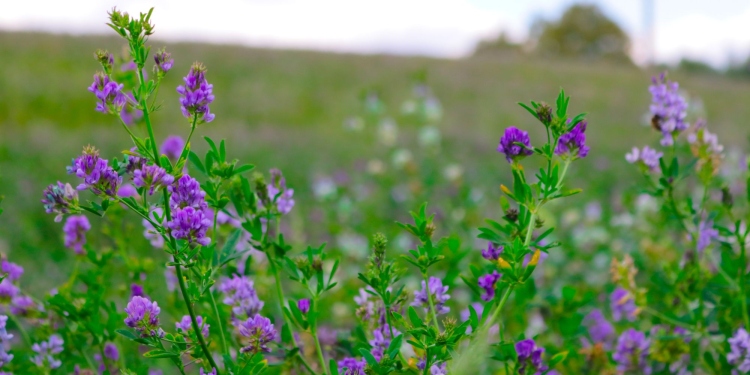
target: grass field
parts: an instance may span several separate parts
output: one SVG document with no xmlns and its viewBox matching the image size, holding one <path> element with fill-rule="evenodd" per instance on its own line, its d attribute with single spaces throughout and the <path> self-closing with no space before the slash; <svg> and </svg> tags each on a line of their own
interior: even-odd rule
<svg viewBox="0 0 750 375">
<path fill-rule="evenodd" d="M 445 115 L 440 124 L 445 144 L 441 152 L 462 163 L 467 183 L 483 187 L 488 193 L 488 210 L 496 210 L 497 186 L 505 181 L 506 162 L 494 150 L 504 127 L 534 122 L 515 102 L 533 100 L 552 100 L 561 86 L 572 96 L 572 110 L 588 112 L 591 155 L 572 172 L 579 186 L 593 190 L 596 196 L 605 197 L 630 186 L 612 186 L 613 176 L 637 176 L 625 163 L 623 156 L 631 147 L 654 139 L 642 125 L 650 98 L 647 88 L 652 71 L 594 63 L 494 59 L 446 60 L 412 57 L 346 55 L 315 52 L 256 49 L 229 45 L 168 44 L 176 63 L 160 94 L 166 109 L 155 115 L 157 137 L 187 133 L 188 126 L 177 109 L 177 93 L 171 88 L 177 86 L 193 60 L 203 61 L 209 69 L 208 80 L 214 84 L 216 121 L 203 126 L 198 132 L 227 140 L 230 150 L 243 150 L 232 157 L 255 163 L 262 171 L 276 166 L 285 171 L 289 184 L 295 188 L 298 205 L 294 215 L 305 218 L 315 206 L 309 189 L 314 176 L 342 169 L 351 170 L 357 160 L 368 160 L 374 151 L 372 140 L 344 131 L 344 119 L 361 111 L 359 97 L 365 89 L 377 89 L 394 114 L 411 89 L 415 73 L 426 71 L 429 84 L 442 103 Z M 86 90 L 98 65 L 91 55 L 98 47 L 120 52 L 122 45 L 119 39 L 22 33 L 0 33 L 0 194 L 5 195 L 5 214 L 0 217 L 0 250 L 31 260 L 38 248 L 48 249 L 53 259 L 65 260 L 69 255 L 62 245 L 60 230 L 43 211 L 39 200 L 43 189 L 48 183 L 65 178 L 65 167 L 84 144 L 95 144 L 106 155 L 114 155 L 126 147 L 127 138 L 112 118 L 95 112 L 93 95 Z M 701 99 L 710 126 L 727 146 L 747 146 L 745 122 L 750 116 L 750 81 L 731 80 L 717 76 L 683 76 L 675 73 L 671 78 L 678 80 L 692 97 Z M 414 129 L 401 131 L 406 139 L 414 139 Z M 42 270 L 45 264 L 28 265 L 32 272 Z M 55 270 L 48 270 L 49 278 L 62 278 Z M 204 150 L 204 142 L 196 142 L 196 147 Z M 402 207 L 402 214 L 414 207 Z M 542 136 L 542 128 L 532 138 Z"/>
</svg>

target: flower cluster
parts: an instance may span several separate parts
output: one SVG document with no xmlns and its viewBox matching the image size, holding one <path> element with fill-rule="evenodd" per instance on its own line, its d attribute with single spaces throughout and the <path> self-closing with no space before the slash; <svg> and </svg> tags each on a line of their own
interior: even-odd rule
<svg viewBox="0 0 750 375">
<path fill-rule="evenodd" d="M 156 189 L 166 187 L 173 183 L 174 177 L 167 173 L 165 169 L 154 165 L 144 165 L 139 169 L 135 170 L 133 176 L 133 182 L 136 187 L 147 188 L 149 195 L 153 195 Z"/>
<path fill-rule="evenodd" d="M 689 129 L 689 123 L 685 120 L 687 113 L 687 102 L 679 93 L 679 87 L 678 83 L 666 80 L 666 75 L 662 73 L 660 76 L 651 78 L 653 83 L 649 88 L 652 98 L 650 110 L 652 117 L 652 125 L 658 130 L 662 132 L 663 137 L 661 141 L 662 145 L 667 146 L 672 145 L 674 141 L 674 137 L 681 132 Z"/>
<path fill-rule="evenodd" d="M 257 314 L 256 315 L 239 324 L 239 333 L 246 338 L 247 345 L 246 345 L 239 351 L 243 353 L 256 354 L 262 352 L 266 353 L 271 352 L 267 345 L 275 339 L 277 335 L 277 332 L 269 319 Z"/>
<path fill-rule="evenodd" d="M 78 192 L 68 183 L 64 184 L 58 181 L 56 184 L 49 185 L 44 191 L 42 201 L 46 213 L 50 214 L 52 213 L 56 214 L 55 221 L 58 222 L 62 220 L 63 215 L 76 211 L 78 206 Z"/>
<path fill-rule="evenodd" d="M 400 334 L 399 330 L 394 329 L 391 335 L 391 327 L 387 324 L 385 324 L 380 327 L 376 328 L 373 332 L 374 338 L 368 342 L 372 347 L 371 353 L 376 360 L 380 361 L 390 344 L 392 339 Z"/>
<path fill-rule="evenodd" d="M 220 284 L 219 289 L 225 296 L 223 302 L 227 305 L 232 306 L 233 317 L 237 319 L 244 316 L 249 317 L 255 316 L 262 309 L 264 302 L 260 300 L 254 287 L 253 281 L 244 276 L 235 275 L 231 278 L 225 280 Z"/>
<path fill-rule="evenodd" d="M 271 181 L 268 185 L 268 195 L 270 199 L 275 200 L 275 204 L 278 212 L 284 215 L 290 213 L 295 203 L 293 198 L 294 190 L 287 187 L 285 178 L 283 176 L 281 171 L 277 169 L 273 169 L 270 171 L 271 177 Z"/>
<path fill-rule="evenodd" d="M 663 155 L 663 153 L 651 148 L 648 146 L 644 146 L 642 150 L 634 147 L 630 153 L 626 154 L 626 160 L 632 164 L 639 163 L 644 166 L 650 171 L 657 171 L 659 168 L 659 161 Z"/>
<path fill-rule="evenodd" d="M 496 245 L 492 242 L 488 242 L 487 248 L 482 250 L 481 254 L 484 259 L 491 261 L 496 261 L 500 256 L 504 249 L 502 245 Z"/>
<path fill-rule="evenodd" d="M 350 357 L 346 357 L 337 363 L 338 369 L 339 374 L 346 375 L 365 375 L 365 371 L 366 361 L 363 359 L 358 360 L 355 358 Z"/>
<path fill-rule="evenodd" d="M 443 286 L 441 279 L 434 277 L 429 277 L 429 284 L 422 280 L 422 289 L 414 292 L 415 299 L 411 305 L 416 307 L 420 306 L 424 308 L 425 312 L 429 312 L 430 300 L 428 299 L 432 298 L 434 305 L 436 315 L 446 314 L 450 311 L 449 307 L 445 305 L 451 295 L 446 294 L 449 288 L 448 286 Z"/>
<path fill-rule="evenodd" d="M 495 288 L 497 283 L 501 278 L 503 276 L 496 271 L 493 271 L 492 273 L 484 275 L 478 278 L 478 286 L 484 290 L 484 294 L 482 294 L 481 299 L 484 301 L 488 301 L 492 300 L 495 296 Z"/>
<path fill-rule="evenodd" d="M 589 335 L 594 344 L 602 344 L 605 349 L 609 349 L 615 337 L 615 330 L 613 325 L 607 320 L 599 309 L 594 309 L 584 317 L 583 325 L 587 327 Z"/>
<path fill-rule="evenodd" d="M 127 316 L 124 322 L 127 326 L 132 328 L 141 333 L 142 337 L 163 337 L 165 333 L 159 326 L 159 317 L 160 309 L 157 303 L 151 301 L 147 298 L 138 296 L 133 296 L 125 309 Z"/>
<path fill-rule="evenodd" d="M 68 173 L 74 174 L 79 178 L 83 179 L 83 183 L 76 188 L 81 191 L 89 187 L 96 195 L 103 194 L 112 197 L 116 197 L 118 189 L 122 182 L 122 178 L 113 168 L 108 165 L 108 161 L 99 157 L 98 151 L 92 147 L 86 147 L 81 156 L 73 160 L 72 164 L 68 169 Z"/>
<path fill-rule="evenodd" d="M 506 160 L 511 163 L 522 158 L 533 154 L 533 150 L 531 149 L 530 140 L 528 133 L 515 127 L 508 127 L 505 131 L 500 141 L 497 151 L 501 153 L 505 154 Z"/>
<path fill-rule="evenodd" d="M 105 371 L 109 371 L 111 373 L 116 373 L 115 368 L 118 361 L 120 357 L 119 351 L 115 344 L 111 343 L 106 343 L 103 348 L 103 352 L 104 358 L 100 353 L 94 354 L 94 360 L 99 363 L 98 370 L 102 375 Z"/>
<path fill-rule="evenodd" d="M 157 53 L 154 54 L 155 68 L 159 73 L 164 74 L 168 72 L 172 68 L 174 61 L 171 57 L 171 54 L 164 49 L 160 49 Z"/>
<path fill-rule="evenodd" d="M 203 122 L 210 122 L 214 119 L 215 115 L 210 113 L 209 104 L 213 102 L 214 98 L 212 91 L 213 85 L 207 82 L 205 76 L 206 69 L 201 63 L 194 63 L 187 76 L 183 78 L 185 83 L 177 88 L 177 92 L 181 95 L 180 102 L 183 115 L 187 118 L 191 120 L 196 117 Z"/>
<path fill-rule="evenodd" d="M 166 138 L 163 142 L 160 149 L 161 154 L 165 155 L 170 161 L 174 162 L 178 160 L 185 146 L 185 141 L 180 136 L 172 135 Z"/>
<path fill-rule="evenodd" d="M 52 334 L 47 341 L 43 341 L 40 343 L 34 343 L 32 346 L 32 350 L 37 354 L 31 357 L 31 361 L 37 366 L 42 368 L 55 369 L 61 366 L 62 362 L 54 357 L 57 354 L 62 353 L 64 341 L 59 335 Z"/>
<path fill-rule="evenodd" d="M 574 127 L 571 131 L 560 136 L 558 143 L 555 149 L 555 154 L 564 158 L 568 157 L 573 158 L 583 158 L 587 156 L 590 148 L 586 144 L 586 137 L 585 132 L 587 125 L 587 121 L 582 121 L 574 126 Z"/>
<path fill-rule="evenodd" d="M 6 327 L 8 316 L 4 315 L 0 315 L 0 368 L 1 368 L 10 362 L 14 357 L 14 355 L 7 352 L 6 347 L 14 336 L 8 333 Z"/>
<path fill-rule="evenodd" d="M 184 331 L 182 332 L 187 333 L 192 330 L 192 321 L 190 315 L 184 315 L 180 321 L 175 323 L 176 329 Z M 199 315 L 196 316 L 196 321 L 201 330 L 201 334 L 202 334 L 204 338 L 208 338 L 209 334 L 209 329 L 210 325 L 208 323 L 204 323 L 203 317 Z"/>
<path fill-rule="evenodd" d="M 82 215 L 74 215 L 68 217 L 63 227 L 63 230 L 65 238 L 65 246 L 75 251 L 76 254 L 84 254 L 83 246 L 86 242 L 86 238 L 85 234 L 92 228 L 86 216 Z"/>
<path fill-rule="evenodd" d="M 167 223 L 167 227 L 171 229 L 173 236 L 178 239 L 184 239 L 191 243 L 194 242 L 206 246 L 212 242 L 210 238 L 206 237 L 207 230 L 211 227 L 212 221 L 206 213 L 207 209 L 207 204 L 205 201 L 205 192 L 201 191 L 199 182 L 188 175 L 184 175 L 167 188 L 171 194 L 170 203 L 172 211 L 172 220 Z"/>
<path fill-rule="evenodd" d="M 622 373 L 626 373 L 651 374 L 652 369 L 647 360 L 649 352 L 650 342 L 645 336 L 643 332 L 631 328 L 620 334 L 612 357 L 617 364 L 617 369 Z"/>
<path fill-rule="evenodd" d="M 518 373 L 522 375 L 543 374 L 547 370 L 547 366 L 542 363 L 542 355 L 546 349 L 538 347 L 533 339 L 526 339 L 516 343 L 515 347 L 519 364 Z"/>
<path fill-rule="evenodd" d="M 750 372 L 750 334 L 743 328 L 739 328 L 732 337 L 728 339 L 729 347 L 730 345 L 730 351 L 727 355 L 727 362 L 737 368 L 735 369 L 743 373 Z"/>
<path fill-rule="evenodd" d="M 110 79 L 109 75 L 100 72 L 94 75 L 94 81 L 88 89 L 90 92 L 94 93 L 98 101 L 96 106 L 96 110 L 102 113 L 120 113 L 127 101 L 127 97 L 122 92 L 124 85 L 118 83 Z"/>
<path fill-rule="evenodd" d="M 612 315 L 615 321 L 619 321 L 624 318 L 630 321 L 634 321 L 638 313 L 638 309 L 633 296 L 628 290 L 619 287 L 614 290 L 610 296 L 610 304 L 612 312 Z"/>
</svg>

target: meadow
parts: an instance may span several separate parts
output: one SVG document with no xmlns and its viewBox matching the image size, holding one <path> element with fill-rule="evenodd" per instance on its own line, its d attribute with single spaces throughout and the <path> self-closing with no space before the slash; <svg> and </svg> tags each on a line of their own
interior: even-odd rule
<svg viewBox="0 0 750 375">
<path fill-rule="evenodd" d="M 647 195 L 641 172 L 624 159 L 634 146 L 657 143 L 649 112 L 651 77 L 662 71 L 591 61 L 562 60 L 546 61 L 521 56 L 448 60 L 417 57 L 369 56 L 247 48 L 233 45 L 163 43 L 156 38 L 149 41 L 155 47 L 165 46 L 176 62 L 158 91 L 158 110 L 152 114 L 156 139 L 190 132 L 190 124 L 175 108 L 180 96 L 174 89 L 196 59 L 208 67 L 206 77 L 213 85 L 215 120 L 199 125 L 191 145 L 197 156 L 211 150 L 202 137 L 226 141 L 228 158 L 250 163 L 262 174 L 275 167 L 283 171 L 287 186 L 294 189 L 294 207 L 278 228 L 296 251 L 325 243 L 330 256 L 341 260 L 336 286 L 322 303 L 328 310 L 317 318 L 334 335 L 322 344 L 329 359 L 355 353 L 368 338 L 351 309 L 363 286 L 357 275 L 371 256 L 375 232 L 389 237 L 389 255 L 395 258 L 417 244 L 395 222 L 410 222 L 409 213 L 428 201 L 427 213 L 435 213 L 435 237 L 446 237 L 446 260 L 433 268 L 450 287 L 455 316 L 478 299 L 470 285 L 475 260 L 489 238 L 476 239 L 487 217 L 497 221 L 508 215 L 500 185 L 512 186 L 515 172 L 497 150 L 499 139 L 509 125 L 527 130 L 535 146 L 542 145 L 546 130 L 516 102 L 545 101 L 553 105 L 561 87 L 572 99 L 567 114 L 587 113 L 586 144 L 591 148 L 587 157 L 577 160 L 566 176 L 566 184 L 584 190 L 540 210 L 542 225 L 558 230 L 552 239 L 561 243 L 538 268 L 533 281 L 522 285 L 508 303 L 503 330 L 513 337 L 537 337 L 556 358 L 559 373 L 606 373 L 615 366 L 585 367 L 593 353 L 574 349 L 582 336 L 582 320 L 594 305 L 606 305 L 614 286 L 610 282 L 610 262 L 630 253 L 639 269 L 638 283 L 651 288 L 652 297 L 638 296 L 638 302 L 665 303 L 678 283 L 671 279 L 680 260 L 685 235 L 675 234 L 674 213 Z M 113 157 L 134 146 L 113 117 L 94 111 L 95 100 L 87 89 L 98 64 L 91 53 L 101 47 L 120 55 L 125 43 L 119 38 L 1 32 L 0 37 L 0 181 L 3 213 L 0 217 L 0 252 L 25 268 L 30 281 L 23 289 L 41 295 L 74 278 L 82 259 L 63 245 L 62 223 L 55 223 L 41 206 L 42 191 L 50 182 L 71 180 L 65 169 L 88 143 Z M 177 321 L 182 302 L 176 294 L 165 291 L 162 264 L 170 259 L 149 245 L 139 219 L 125 216 L 116 208 L 98 224 L 95 219 L 87 241 L 106 253 L 130 252 L 112 270 L 110 292 L 120 307 L 131 293 L 130 283 L 139 283 Z M 725 147 L 722 176 L 728 179 L 747 174 L 744 151 L 748 139 L 743 120 L 750 117 L 750 82 L 716 75 L 683 75 L 679 71 L 668 76 L 679 83 L 688 101 L 690 119 L 703 118 Z M 250 263 L 259 297 L 271 306 L 276 297 L 262 254 Z M 149 366 L 138 358 L 138 350 L 120 337 L 117 341 L 136 374 L 145 374 Z M 662 315 L 658 311 L 639 322 L 644 329 L 664 320 L 688 323 L 688 318 Z M 717 348 L 715 361 L 703 358 L 703 369 L 714 368 L 716 374 L 729 367 Z M 745 198 L 741 186 L 723 184 L 710 196 L 721 202 L 720 188 L 732 189 L 736 202 Z M 508 364 L 507 347 L 499 344 L 484 355 Z M 421 285 L 419 275 L 405 273 L 402 281 L 411 295 Z M 717 331 L 719 326 L 702 327 L 695 317 L 696 335 Z M 315 358 L 313 343 L 304 337 L 309 358 Z M 689 184 L 684 195 L 695 197 L 698 184 Z M 528 174 L 545 162 L 529 161 Z M 695 344 L 690 349 L 699 357 L 705 348 Z M 728 331 L 729 312 L 718 325 Z M 397 261 L 401 272 L 410 268 L 407 262 Z M 657 368 L 657 373 L 671 373 L 667 368 Z M 166 359 L 156 367 L 168 369 Z M 233 235 L 220 232 L 228 242 Z"/>
</svg>

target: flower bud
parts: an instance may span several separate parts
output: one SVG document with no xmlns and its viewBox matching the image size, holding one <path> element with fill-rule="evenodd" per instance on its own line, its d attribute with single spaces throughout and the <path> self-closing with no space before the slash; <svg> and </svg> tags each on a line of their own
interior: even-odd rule
<svg viewBox="0 0 750 375">
<path fill-rule="evenodd" d="M 107 51 L 99 49 L 94 54 L 95 58 L 101 65 L 106 73 L 109 74 L 111 73 L 114 65 L 114 55 Z"/>
<path fill-rule="evenodd" d="M 509 208 L 509 209 L 505 211 L 505 216 L 504 216 L 508 221 L 512 222 L 516 222 L 518 218 L 519 213 L 518 209 L 514 208 Z"/>
<path fill-rule="evenodd" d="M 301 312 L 306 315 L 309 312 L 310 308 L 310 300 L 306 298 L 298 301 L 297 304 L 298 307 Z"/>
<path fill-rule="evenodd" d="M 542 102 L 538 108 L 537 109 L 537 118 L 546 126 L 550 124 L 552 119 L 552 111 L 551 107 L 547 104 L 543 102 Z"/>
</svg>

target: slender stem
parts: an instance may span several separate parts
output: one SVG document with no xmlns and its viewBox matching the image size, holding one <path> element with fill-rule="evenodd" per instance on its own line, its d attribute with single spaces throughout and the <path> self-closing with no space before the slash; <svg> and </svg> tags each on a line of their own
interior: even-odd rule
<svg viewBox="0 0 750 375">
<path fill-rule="evenodd" d="M 499 315 L 504 306 L 513 290 L 514 286 L 510 285 L 506 290 L 501 299 L 497 307 L 487 321 L 485 321 L 485 327 L 490 328 Z"/>
<path fill-rule="evenodd" d="M 152 148 L 153 155 L 154 161 L 157 166 L 161 167 L 160 162 L 158 150 L 156 145 L 155 138 L 152 125 L 150 120 L 148 104 L 145 97 L 143 97 L 143 93 L 141 91 L 140 96 L 140 103 L 142 108 L 143 116 L 145 122 Z M 138 74 L 139 81 L 141 90 L 145 82 L 142 69 L 139 69 Z"/>
<path fill-rule="evenodd" d="M 428 301 L 431 315 L 432 315 L 434 325 L 438 332 L 440 331 L 439 324 L 438 325 L 437 315 L 432 298 L 431 292 L 429 286 L 429 281 L 426 273 L 423 273 L 423 278 L 425 282 L 425 287 Z"/>
<path fill-rule="evenodd" d="M 183 278 L 182 271 L 176 255 L 175 254 L 174 259 L 176 272 L 182 296 L 186 304 L 188 312 L 190 316 L 193 329 L 196 333 L 196 336 L 203 351 L 205 356 L 209 362 L 216 370 L 219 375 L 219 368 L 210 353 L 205 342 L 205 339 L 201 333 L 200 335 L 201 329 L 197 322 L 195 314 L 187 292 Z"/>
<path fill-rule="evenodd" d="M 742 305 L 742 311 L 745 327 L 746 329 L 750 328 L 750 317 L 748 314 L 748 309 L 746 293 L 746 283 L 747 259 L 745 239 L 738 236 L 738 239 L 740 243 L 740 268 L 739 283 Z"/>
<path fill-rule="evenodd" d="M 680 327 L 694 331 L 696 330 L 696 327 L 687 323 L 678 321 L 678 320 L 668 317 L 654 309 L 647 307 L 643 309 L 644 311 L 676 326 L 680 326 Z"/>
<path fill-rule="evenodd" d="M 329 370 L 325 360 L 324 356 L 317 333 L 317 326 L 315 323 L 311 328 L 311 332 L 315 343 L 317 355 L 320 362 L 321 368 L 324 374 L 329 374 Z M 317 297 L 313 297 L 313 309 L 317 310 L 318 306 L 318 301 Z"/>
<path fill-rule="evenodd" d="M 536 212 L 531 212 L 531 213 L 528 225 L 524 242 L 524 246 L 528 246 L 530 244 L 533 231 L 535 223 L 536 216 Z"/>
<path fill-rule="evenodd" d="M 222 344 L 222 348 L 225 355 L 229 354 L 228 349 L 226 338 L 221 316 L 217 305 L 215 299 L 213 292 L 209 291 L 210 299 L 211 304 L 214 310 L 216 316 L 216 320 L 221 336 Z"/>
<path fill-rule="evenodd" d="M 191 130 L 180 155 L 181 156 L 189 146 L 192 137 L 196 128 L 197 120 L 197 114 L 195 114 L 191 125 Z"/>
<path fill-rule="evenodd" d="M 562 185 L 562 183 L 566 174 L 568 169 L 571 162 L 571 159 L 567 159 L 564 164 L 563 167 L 563 169 L 560 175 L 557 186 L 556 187 L 558 190 Z"/>
</svg>

